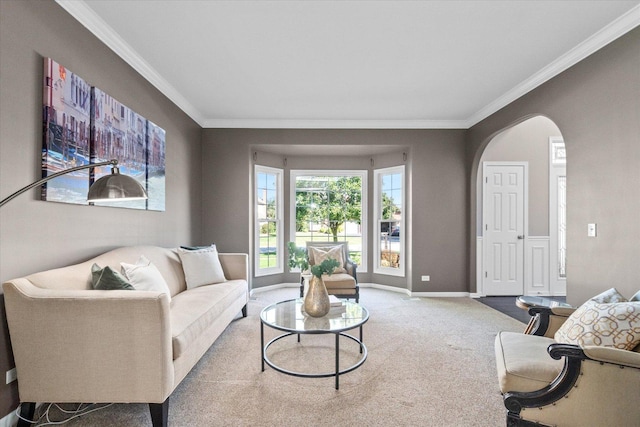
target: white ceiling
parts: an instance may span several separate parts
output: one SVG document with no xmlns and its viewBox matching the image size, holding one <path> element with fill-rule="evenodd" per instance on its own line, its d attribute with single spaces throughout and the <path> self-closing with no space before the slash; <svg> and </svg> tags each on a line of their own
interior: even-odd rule
<svg viewBox="0 0 640 427">
<path fill-rule="evenodd" d="M 268 128 L 468 128 L 524 94 L 640 24 L 640 1 L 332 1 L 56 0 L 61 5 L 203 127 Z"/>
</svg>

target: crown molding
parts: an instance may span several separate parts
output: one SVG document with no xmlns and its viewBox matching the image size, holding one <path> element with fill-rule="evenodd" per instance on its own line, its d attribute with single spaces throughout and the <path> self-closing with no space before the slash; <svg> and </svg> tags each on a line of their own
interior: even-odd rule
<svg viewBox="0 0 640 427">
<path fill-rule="evenodd" d="M 261 129 L 465 129 L 469 126 L 466 121 L 448 120 L 370 120 L 310 119 L 208 119 L 203 122 L 203 128 L 238 128 Z"/>
<path fill-rule="evenodd" d="M 149 64 L 111 27 L 82 0 L 55 0 L 58 4 L 126 62 L 143 77 L 174 103 L 198 124 L 202 126 L 203 120 L 199 111 L 169 83 Z"/>
<path fill-rule="evenodd" d="M 199 125 L 204 128 L 259 128 L 334 129 L 468 129 L 582 60 L 593 53 L 640 25 L 640 5 L 635 7 L 571 50 L 521 83 L 464 120 L 329 120 L 287 119 L 220 119 L 204 118 L 201 113 L 152 67 L 123 39 L 82 0 L 55 0 L 58 4 L 83 25 L 147 80 L 181 109 Z"/>
<path fill-rule="evenodd" d="M 640 24 L 640 4 L 624 14 L 565 54 L 532 76 L 486 106 L 467 119 L 468 127 L 471 127 L 541 85 L 584 59 L 633 29 Z"/>
</svg>

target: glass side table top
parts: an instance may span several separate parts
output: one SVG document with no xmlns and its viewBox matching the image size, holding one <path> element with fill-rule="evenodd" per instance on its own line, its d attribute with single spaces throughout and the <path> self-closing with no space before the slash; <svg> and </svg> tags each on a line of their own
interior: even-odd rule
<svg viewBox="0 0 640 427">
<path fill-rule="evenodd" d="M 352 329 L 362 325 L 368 320 L 369 316 L 368 310 L 364 307 L 357 303 L 349 301 L 342 301 L 342 306 L 332 306 L 328 314 L 322 317 L 318 318 L 307 315 L 304 311 L 304 300 L 301 298 L 271 304 L 262 310 L 260 316 L 261 322 L 275 329 L 297 333 L 336 333 Z"/>
</svg>

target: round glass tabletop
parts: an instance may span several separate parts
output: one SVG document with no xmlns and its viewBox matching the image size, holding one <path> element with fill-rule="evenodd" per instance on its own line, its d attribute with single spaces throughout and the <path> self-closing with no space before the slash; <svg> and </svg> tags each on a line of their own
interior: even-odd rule
<svg viewBox="0 0 640 427">
<path fill-rule="evenodd" d="M 342 306 L 332 306 L 328 314 L 322 317 L 318 318 L 307 315 L 304 311 L 304 300 L 301 298 L 271 304 L 262 310 L 260 317 L 263 323 L 275 329 L 297 333 L 337 333 L 355 328 L 362 325 L 368 320 L 369 316 L 368 310 L 364 307 L 357 303 L 349 301 L 342 301 Z"/>
</svg>

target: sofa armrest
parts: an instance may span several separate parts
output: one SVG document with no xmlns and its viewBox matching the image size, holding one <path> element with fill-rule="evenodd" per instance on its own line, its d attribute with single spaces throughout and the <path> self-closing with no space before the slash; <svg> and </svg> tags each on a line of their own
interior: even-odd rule
<svg viewBox="0 0 640 427">
<path fill-rule="evenodd" d="M 637 385 L 640 380 L 640 370 L 637 364 L 640 360 L 640 354 L 631 351 L 600 347 L 581 347 L 569 344 L 555 343 L 548 347 L 549 356 L 557 360 L 564 358 L 564 369 L 547 387 L 531 392 L 509 392 L 504 394 L 504 404 L 508 410 L 507 419 L 508 425 L 588 425 L 635 425 L 640 416 L 640 408 L 637 404 Z"/>
<path fill-rule="evenodd" d="M 632 351 L 600 346 L 586 346 L 582 348 L 585 355 L 592 360 L 604 363 L 610 363 L 622 366 L 640 368 L 640 353 Z"/>
<path fill-rule="evenodd" d="M 37 402 L 138 402 L 162 403 L 170 395 L 174 386 L 169 300 L 166 294 L 148 291 L 114 290 L 109 291 L 44 289 L 35 286 L 25 278 L 4 282 L 6 312 L 17 371 L 20 401 Z"/>
<path fill-rule="evenodd" d="M 532 335 L 551 337 L 552 338 L 556 332 L 565 321 L 577 308 L 559 307 L 550 308 L 546 307 L 535 306 L 528 309 L 529 315 L 533 317 L 533 324 L 530 331 L 528 333 Z"/>
<path fill-rule="evenodd" d="M 229 280 L 244 280 L 248 282 L 249 275 L 248 264 L 248 254 L 238 253 L 219 253 L 219 257 L 225 276 Z"/>
<path fill-rule="evenodd" d="M 345 263 L 345 267 L 347 271 L 347 273 L 353 277 L 356 281 L 357 284 L 357 264 L 352 261 L 348 258 Z"/>
</svg>

